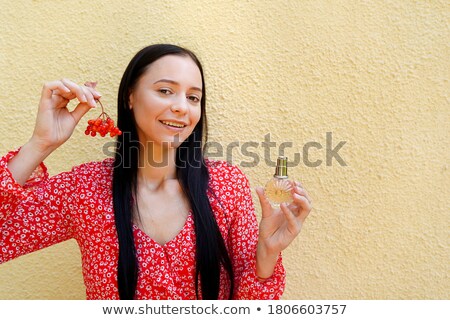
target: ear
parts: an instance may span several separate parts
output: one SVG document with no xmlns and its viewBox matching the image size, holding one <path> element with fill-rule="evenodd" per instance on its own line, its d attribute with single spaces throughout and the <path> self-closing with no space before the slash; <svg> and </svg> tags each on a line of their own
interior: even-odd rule
<svg viewBox="0 0 450 320">
<path fill-rule="evenodd" d="M 130 93 L 129 96 L 129 102 L 128 100 L 130 110 L 132 110 L 133 109 L 134 97 L 133 93 Z"/>
</svg>

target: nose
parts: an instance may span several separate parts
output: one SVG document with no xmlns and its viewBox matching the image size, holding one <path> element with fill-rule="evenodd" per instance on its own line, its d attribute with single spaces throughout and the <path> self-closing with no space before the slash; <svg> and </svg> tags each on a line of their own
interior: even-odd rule
<svg viewBox="0 0 450 320">
<path fill-rule="evenodd" d="M 187 103 L 185 98 L 184 101 L 179 101 L 181 100 L 175 101 L 175 102 L 171 107 L 171 111 L 175 113 L 184 114 L 187 112 L 188 108 Z"/>
</svg>

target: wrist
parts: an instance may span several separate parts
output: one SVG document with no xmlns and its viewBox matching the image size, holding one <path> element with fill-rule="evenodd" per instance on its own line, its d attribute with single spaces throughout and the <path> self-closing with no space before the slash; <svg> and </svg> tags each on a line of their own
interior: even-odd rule
<svg viewBox="0 0 450 320">
<path fill-rule="evenodd" d="M 50 148 L 44 148 L 40 145 L 35 143 L 36 142 L 31 139 L 22 146 L 17 154 L 12 158 L 8 162 L 7 166 L 13 177 L 15 181 L 19 184 L 23 186 L 36 168 L 54 149 Z"/>
<path fill-rule="evenodd" d="M 256 255 L 256 275 L 257 279 L 261 282 L 272 276 L 273 272 L 279 256 L 280 252 L 271 252 L 261 244 L 258 244 Z"/>
<path fill-rule="evenodd" d="M 260 237 L 258 238 L 257 249 L 257 255 L 260 255 L 261 257 L 268 258 L 278 257 L 281 251 L 277 248 L 273 248 L 273 246 L 267 245 L 268 241 L 266 241 L 262 238 Z"/>
<path fill-rule="evenodd" d="M 31 137 L 29 141 L 23 145 L 21 149 L 25 149 L 28 155 L 29 154 L 34 157 L 33 158 L 41 160 L 38 162 L 41 162 L 49 155 L 55 150 L 57 149 L 57 146 L 52 146 L 48 144 L 44 143 L 43 143 L 37 138 L 33 136 L 34 137 Z"/>
</svg>

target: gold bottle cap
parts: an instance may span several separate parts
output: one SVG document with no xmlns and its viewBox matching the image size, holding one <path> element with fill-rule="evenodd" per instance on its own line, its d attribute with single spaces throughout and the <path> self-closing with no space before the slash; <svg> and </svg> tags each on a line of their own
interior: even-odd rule
<svg viewBox="0 0 450 320">
<path fill-rule="evenodd" d="M 279 156 L 277 160 L 277 164 L 275 172 L 274 177 L 281 178 L 288 178 L 287 169 L 287 157 L 281 156 Z"/>
</svg>

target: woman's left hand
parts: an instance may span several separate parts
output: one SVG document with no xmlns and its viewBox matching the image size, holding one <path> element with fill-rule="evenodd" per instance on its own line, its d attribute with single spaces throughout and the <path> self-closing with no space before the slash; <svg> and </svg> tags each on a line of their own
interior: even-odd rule
<svg viewBox="0 0 450 320">
<path fill-rule="evenodd" d="M 260 187 L 256 189 L 261 204 L 262 212 L 262 218 L 259 227 L 259 233 L 257 259 L 263 257 L 272 257 L 276 256 L 290 244 L 299 233 L 305 220 L 309 214 L 312 208 L 312 201 L 307 192 L 303 187 L 300 182 L 294 181 L 292 192 L 293 202 L 287 205 L 285 203 L 281 204 L 279 208 L 273 208 L 264 193 L 264 189 Z"/>
</svg>

